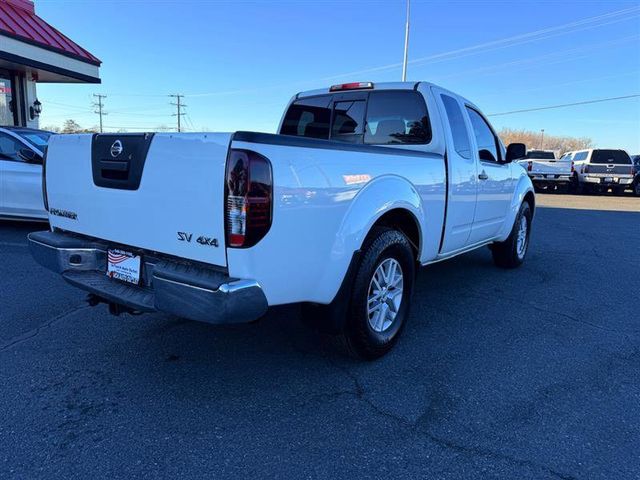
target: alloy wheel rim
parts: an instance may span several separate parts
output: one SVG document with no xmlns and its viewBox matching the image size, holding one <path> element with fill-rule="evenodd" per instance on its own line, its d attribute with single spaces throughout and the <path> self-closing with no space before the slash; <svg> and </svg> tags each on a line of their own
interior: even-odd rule
<svg viewBox="0 0 640 480">
<path fill-rule="evenodd" d="M 524 258 L 526 252 L 527 244 L 528 222 L 527 218 L 523 215 L 520 220 L 519 227 L 517 235 L 517 239 L 516 250 L 517 254 L 520 259 Z"/>
<path fill-rule="evenodd" d="M 370 327 L 376 332 L 380 333 L 389 329 L 395 321 L 402 302 L 404 281 L 403 272 L 401 267 L 398 261 L 392 258 L 388 258 L 379 264 L 374 273 L 369 285 L 367 303 L 367 314 Z"/>
</svg>

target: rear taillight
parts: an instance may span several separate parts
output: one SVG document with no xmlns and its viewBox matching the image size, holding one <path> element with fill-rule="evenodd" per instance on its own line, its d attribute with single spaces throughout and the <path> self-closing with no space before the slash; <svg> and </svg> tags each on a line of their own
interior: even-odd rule
<svg viewBox="0 0 640 480">
<path fill-rule="evenodd" d="M 47 152 L 45 152 L 43 157 L 42 168 L 42 179 L 41 183 L 42 187 L 42 193 L 45 211 L 46 210 L 48 213 L 49 209 L 46 184 L 46 170 L 47 156 Z"/>
<path fill-rule="evenodd" d="M 528 161 L 527 165 L 527 169 L 529 172 L 532 171 L 533 166 L 533 162 L 532 161 Z"/>
<path fill-rule="evenodd" d="M 571 173 L 573 174 L 575 171 L 575 165 L 573 161 L 571 163 Z"/>
<path fill-rule="evenodd" d="M 272 222 L 272 207 L 273 185 L 271 164 L 267 158 L 255 152 L 244 150 L 231 149 L 229 153 L 226 168 L 225 203 L 225 214 L 227 246 L 237 248 L 245 248 L 253 246 L 261 240 L 269 230 Z"/>
<path fill-rule="evenodd" d="M 588 165 L 584 165 L 582 171 L 582 172 L 586 174 L 587 173 L 589 172 L 589 168 Z"/>
</svg>

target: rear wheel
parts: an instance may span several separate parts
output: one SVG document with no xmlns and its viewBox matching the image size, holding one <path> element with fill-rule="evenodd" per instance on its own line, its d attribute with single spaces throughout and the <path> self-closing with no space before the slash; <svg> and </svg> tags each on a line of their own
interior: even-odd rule
<svg viewBox="0 0 640 480">
<path fill-rule="evenodd" d="M 352 352 L 361 358 L 373 360 L 387 353 L 396 342 L 404 326 L 408 315 L 415 273 L 415 257 L 408 240 L 400 231 L 388 229 L 376 229 L 364 247 L 352 289 L 345 334 L 347 344 Z"/>
<path fill-rule="evenodd" d="M 528 250 L 531 227 L 532 215 L 531 207 L 528 202 L 523 202 L 521 206 L 509 237 L 503 242 L 496 242 L 491 247 L 494 263 L 498 266 L 504 268 L 516 268 L 522 264 L 526 256 Z"/>
</svg>

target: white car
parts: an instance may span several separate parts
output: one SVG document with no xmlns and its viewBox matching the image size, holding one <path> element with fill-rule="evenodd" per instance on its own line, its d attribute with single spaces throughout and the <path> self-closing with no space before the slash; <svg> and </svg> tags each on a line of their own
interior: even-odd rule
<svg viewBox="0 0 640 480">
<path fill-rule="evenodd" d="M 0 127 L 0 217 L 14 219 L 26 219 L 47 220 L 48 214 L 44 207 L 42 185 L 42 163 L 47 147 L 47 143 L 52 133 L 47 131 L 18 127 Z"/>
<path fill-rule="evenodd" d="M 59 135 L 51 138 L 46 162 L 45 191 L 52 231 L 30 233 L 31 254 L 43 265 L 61 274 L 66 281 L 90 293 L 90 304 L 108 303 L 112 313 L 161 311 L 194 320 L 218 324 L 256 321 L 270 306 L 303 303 L 305 317 L 328 331 L 344 334 L 353 351 L 365 358 L 377 358 L 391 349 L 407 320 L 416 269 L 488 245 L 498 267 L 515 268 L 525 261 L 535 206 L 534 188 L 524 169 L 512 161 L 525 155 L 524 144 L 512 144 L 506 150 L 485 117 L 469 100 L 426 82 L 380 84 L 364 83 L 345 84 L 295 95 L 286 110 L 278 134 L 245 132 L 227 133 Z"/>
</svg>

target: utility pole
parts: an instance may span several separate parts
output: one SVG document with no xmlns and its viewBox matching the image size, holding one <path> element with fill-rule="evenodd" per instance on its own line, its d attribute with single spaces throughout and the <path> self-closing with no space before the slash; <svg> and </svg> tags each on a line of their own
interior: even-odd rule
<svg viewBox="0 0 640 480">
<path fill-rule="evenodd" d="M 541 129 L 541 135 L 540 150 L 543 150 L 544 144 L 544 129 Z"/>
<path fill-rule="evenodd" d="M 171 116 L 177 116 L 177 131 L 180 132 L 182 131 L 181 124 L 181 117 L 187 114 L 181 110 L 187 106 L 183 102 L 184 95 L 178 94 L 169 95 L 169 96 L 176 99 L 176 102 L 170 104 L 176 106 L 178 112 Z"/>
<path fill-rule="evenodd" d="M 103 109 L 104 105 L 103 100 L 107 98 L 107 95 L 93 94 L 93 97 L 98 99 L 93 103 L 93 107 L 98 109 L 93 112 L 99 115 L 100 133 L 103 133 L 103 115 L 108 115 Z"/>
<path fill-rule="evenodd" d="M 402 74 L 402 82 L 406 81 L 408 57 L 409 34 L 410 28 L 410 0 L 407 0 L 406 7 L 406 24 L 405 35 L 404 52 L 404 56 Z"/>
</svg>

